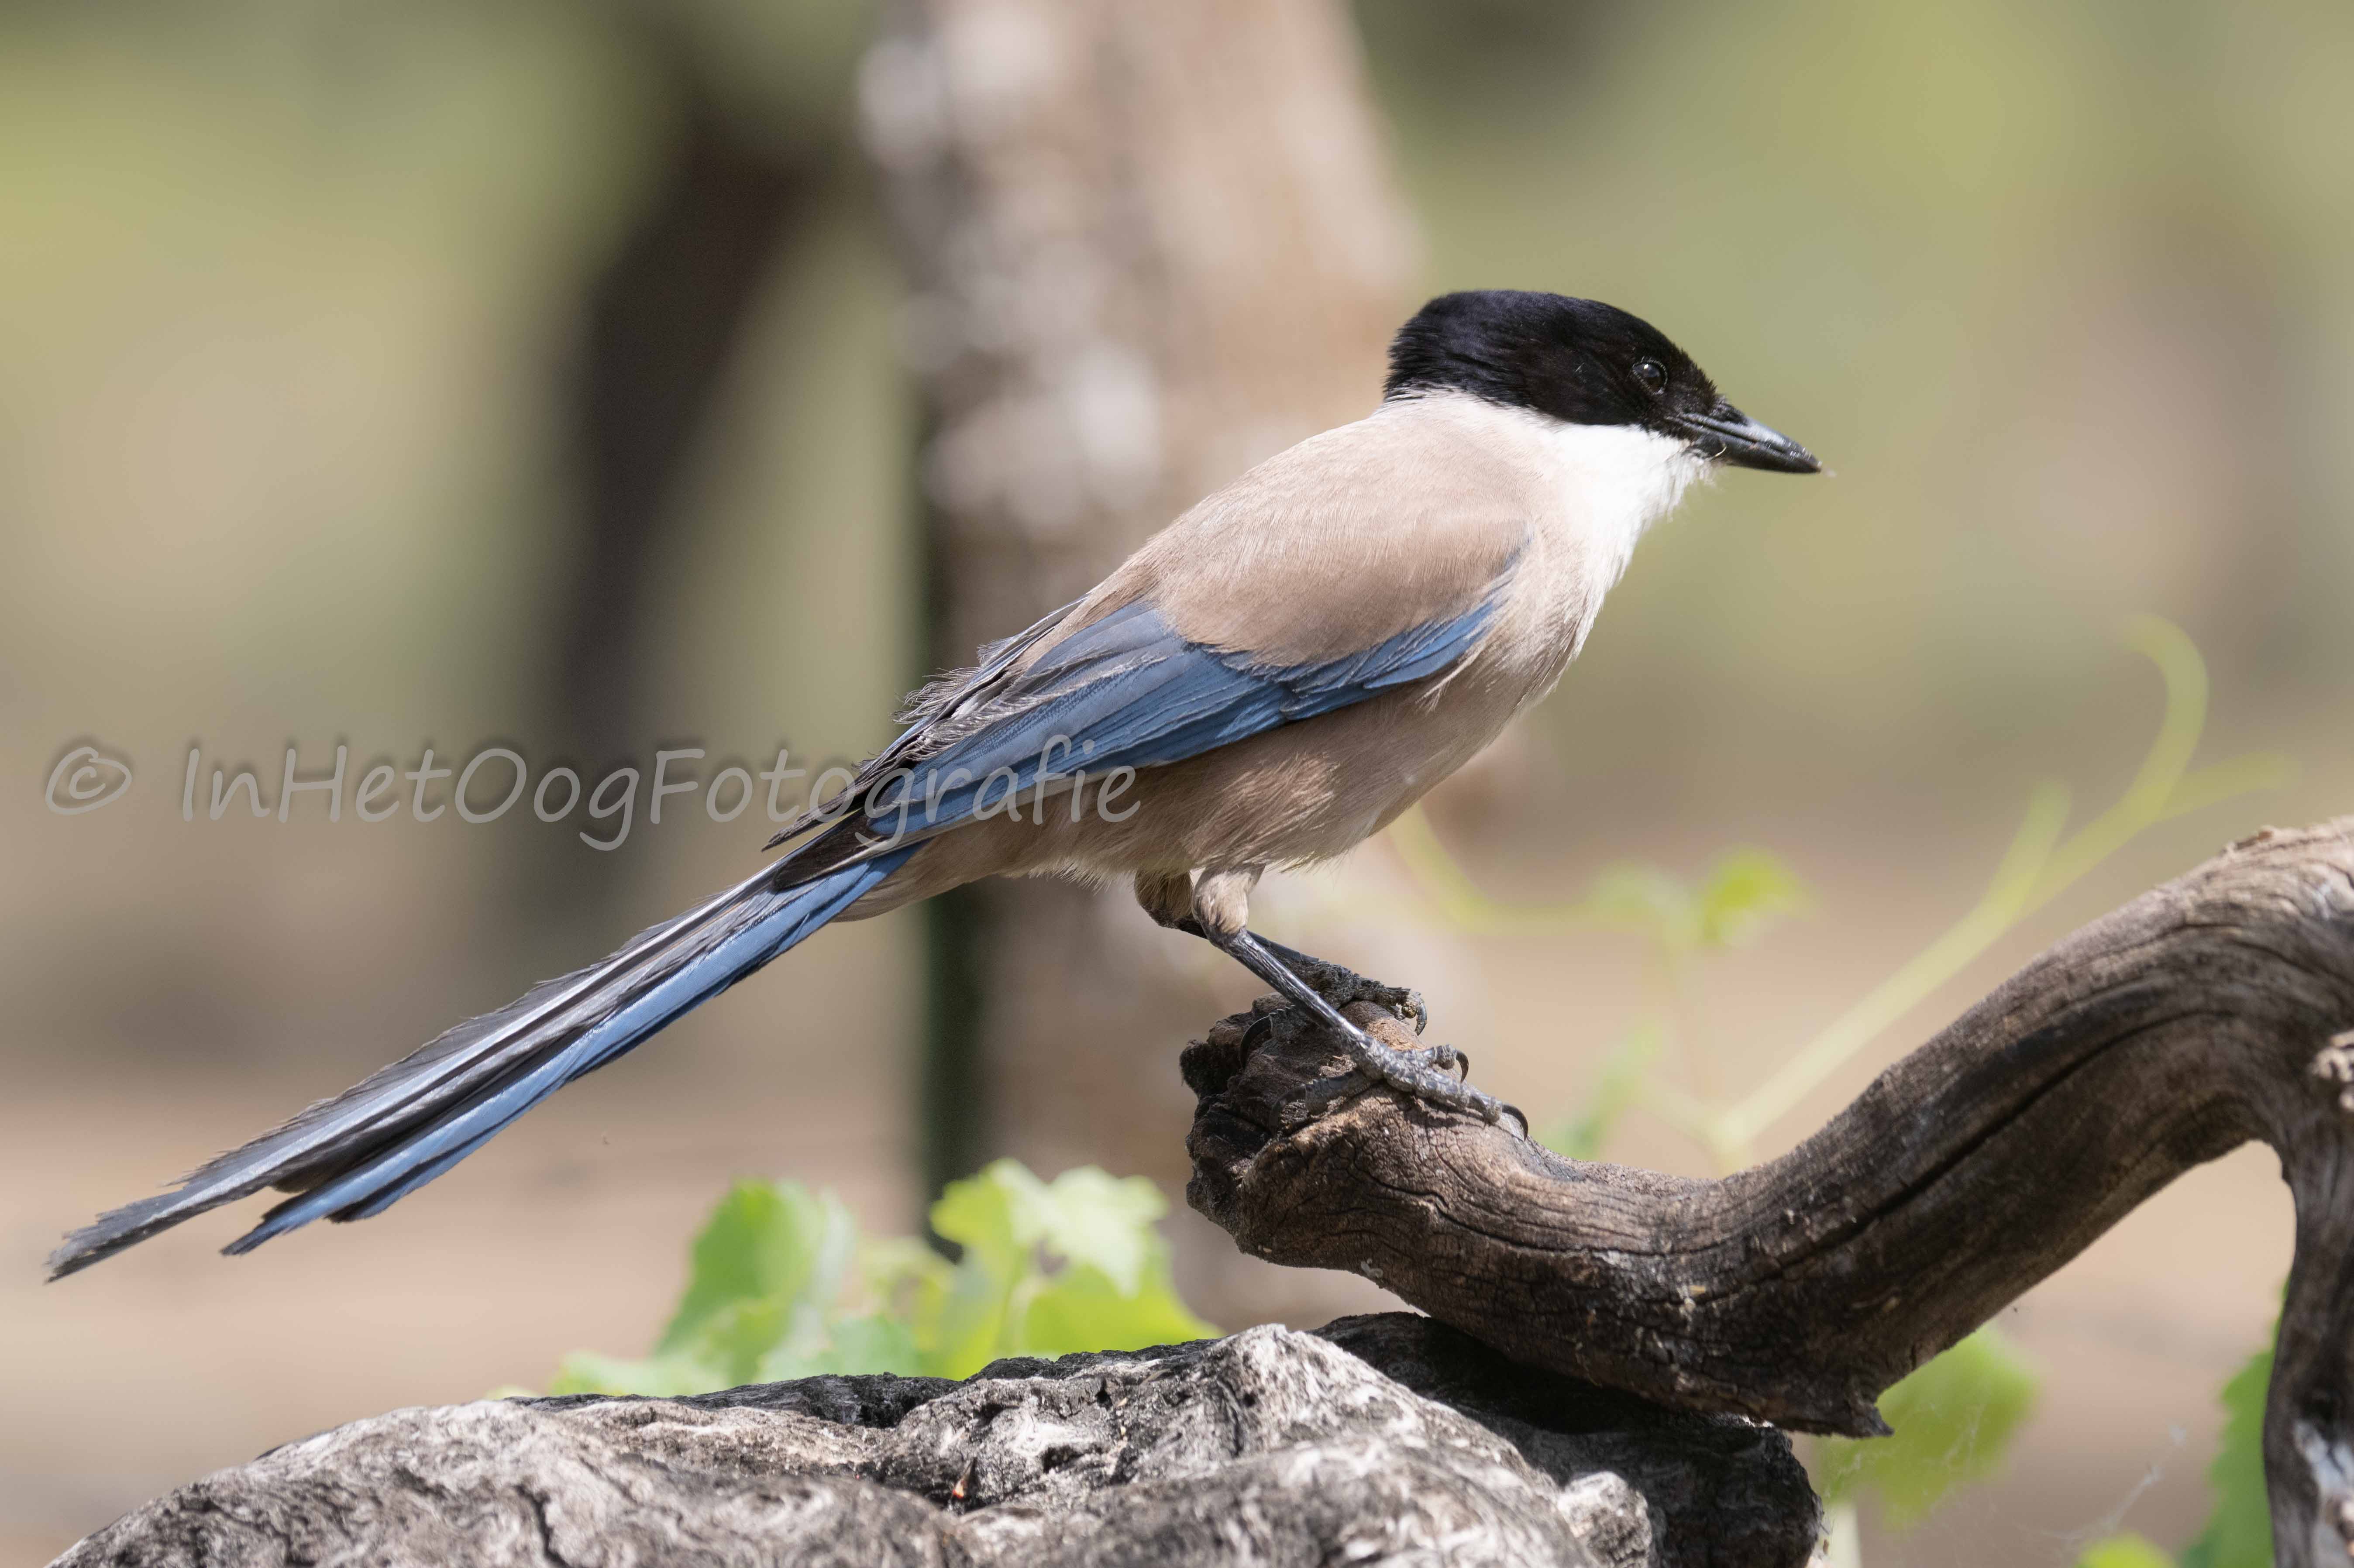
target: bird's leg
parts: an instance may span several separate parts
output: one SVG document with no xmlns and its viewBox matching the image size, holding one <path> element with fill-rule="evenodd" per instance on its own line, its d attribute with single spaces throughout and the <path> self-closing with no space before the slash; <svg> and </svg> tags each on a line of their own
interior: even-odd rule
<svg viewBox="0 0 2354 1568">
<path fill-rule="evenodd" d="M 1431 1045 L 1404 1051 L 1382 1044 L 1340 1012 L 1313 981 L 1349 974 L 1342 967 L 1260 938 L 1246 928 L 1247 898 L 1260 874 L 1256 866 L 1197 872 L 1141 872 L 1135 880 L 1138 902 L 1157 923 L 1205 939 L 1237 960 L 1294 1004 L 1302 1007 L 1343 1042 L 1356 1072 L 1436 1103 L 1472 1111 L 1493 1123 L 1508 1112 L 1527 1130 L 1527 1118 L 1521 1111 L 1468 1086 L 1469 1055 L 1448 1045 Z M 1352 1073 L 1310 1086 L 1302 1097 L 1310 1103 L 1338 1101 L 1354 1092 Z"/>
<path fill-rule="evenodd" d="M 1292 972 L 1320 991 L 1326 989 L 1318 982 L 1321 976 L 1354 976 L 1344 966 L 1299 951 L 1253 931 L 1257 943 Z M 1468 1078 L 1470 1071 L 1469 1054 L 1452 1045 L 1434 1044 L 1418 1047 L 1409 1054 L 1457 1076 Z M 1416 993 L 1406 992 L 1415 999 L 1416 1013 L 1412 1022 L 1419 1034 L 1428 1021 Z"/>
<path fill-rule="evenodd" d="M 1283 945 L 1254 931 L 1250 935 L 1287 969 L 1320 994 L 1330 992 L 1331 980 L 1358 978 L 1343 966 Z M 1439 1071 L 1468 1080 L 1471 1065 L 1469 1054 L 1446 1044 L 1426 1044 L 1402 1053 Z M 1411 1021 L 1418 1035 L 1428 1022 L 1416 993 L 1406 992 L 1406 996 L 1415 997 L 1416 1013 Z"/>
<path fill-rule="evenodd" d="M 1437 1105 L 1469 1111 L 1494 1124 L 1508 1113 L 1520 1122 L 1524 1135 L 1528 1125 L 1524 1114 L 1445 1071 L 1434 1060 L 1459 1063 L 1468 1070 L 1468 1058 L 1447 1047 L 1406 1052 L 1383 1044 L 1346 1017 L 1292 969 L 1288 960 L 1317 968 L 1332 967 L 1285 948 L 1280 959 L 1269 945 L 1246 928 L 1224 934 L 1195 923 L 1199 933 L 1296 1005 L 1304 1008 L 1341 1041 L 1355 1069 L 1368 1077 Z M 1327 1080 L 1310 1087 L 1310 1098 L 1340 1098 L 1341 1080 Z"/>
</svg>

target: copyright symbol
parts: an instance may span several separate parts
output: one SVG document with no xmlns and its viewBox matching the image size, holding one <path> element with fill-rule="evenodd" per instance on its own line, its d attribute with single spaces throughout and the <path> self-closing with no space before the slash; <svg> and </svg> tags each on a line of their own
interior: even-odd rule
<svg viewBox="0 0 2354 1568">
<path fill-rule="evenodd" d="M 44 800 L 52 812 L 68 815 L 88 812 L 108 804 L 124 793 L 133 782 L 129 766 L 101 754 L 94 747 L 80 746 L 67 752 L 49 774 Z"/>
</svg>

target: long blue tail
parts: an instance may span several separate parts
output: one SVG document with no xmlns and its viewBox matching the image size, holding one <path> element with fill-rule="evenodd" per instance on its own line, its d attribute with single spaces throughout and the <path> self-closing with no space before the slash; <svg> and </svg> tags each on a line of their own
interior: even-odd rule
<svg viewBox="0 0 2354 1568">
<path fill-rule="evenodd" d="M 200 1167 L 172 1191 L 109 1212 L 72 1235 L 48 1259 L 52 1280 L 76 1271 L 191 1217 L 269 1187 L 295 1192 L 224 1250 L 238 1255 L 322 1216 L 342 1222 L 372 1216 L 449 1170 L 533 1106 L 564 1085 L 619 1057 L 681 1015 L 799 943 L 896 871 L 917 851 L 910 845 L 779 889 L 785 867 L 779 863 L 684 916 L 653 927 L 598 964 L 542 983 L 504 1009 L 466 1022 L 338 1096 L 315 1104 L 281 1127 Z"/>
</svg>

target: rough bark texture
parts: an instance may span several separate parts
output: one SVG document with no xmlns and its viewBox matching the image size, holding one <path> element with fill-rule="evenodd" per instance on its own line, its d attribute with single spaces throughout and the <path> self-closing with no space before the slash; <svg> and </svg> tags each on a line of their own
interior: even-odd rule
<svg viewBox="0 0 2354 1568">
<path fill-rule="evenodd" d="M 1816 1501 L 1782 1435 L 1739 1418 L 1684 1414 L 1519 1365 L 1429 1319 L 1392 1314 L 1341 1320 L 1312 1335 L 1272 1327 L 1175 1349 L 999 1363 L 968 1383 L 884 1376 L 815 1378 L 682 1400 L 536 1399 L 395 1412 L 296 1443 L 178 1490 L 86 1540 L 59 1560 L 60 1568 L 171 1564 L 588 1565 L 662 1563 L 880 1565 L 1183 1564 L 1193 1568 L 1374 1563 L 1601 1568 L 1797 1565 L 1813 1551 Z"/>
<path fill-rule="evenodd" d="M 1348 11 L 1334 0 L 899 0 L 864 73 L 864 124 L 911 275 L 905 346 L 923 399 L 931 664 L 949 668 L 1086 591 L 1153 531 L 1260 458 L 1376 405 L 1387 338 L 1412 306 L 1412 228 L 1390 183 Z M 1136 1073 L 1131 1044 L 1205 1006 L 1202 991 L 1164 964 L 1124 893 L 1044 881 L 990 884 L 932 901 L 925 910 L 934 957 L 925 1145 L 932 1188 L 1005 1152 L 1047 1170 L 1118 1155 L 1120 1168 L 1182 1182 L 1185 1097 L 1166 1075 Z M 1260 1305 L 1211 1291 L 1201 1305 L 1246 1321 Z"/>
<path fill-rule="evenodd" d="M 1717 1181 L 1692 1181 L 1558 1157 L 1504 1128 L 1374 1091 L 1314 1114 L 1298 1090 L 1343 1065 L 1326 1039 L 1270 1005 L 1223 1023 L 1186 1055 L 1186 1078 L 1200 1095 L 1189 1200 L 1254 1254 L 1280 1263 L 1353 1269 L 1516 1358 L 1683 1407 L 1738 1412 L 1795 1428 L 1867 1436 L 1880 1430 L 1877 1393 L 2047 1276 L 2178 1174 L 2253 1139 L 2275 1148 L 2296 1200 L 2297 1237 L 2266 1415 L 2265 1457 L 2279 1563 L 2345 1564 L 2354 1535 L 2354 817 L 2296 832 L 2265 831 L 2062 941 L 1879 1079 L 1852 1105 L 1786 1157 Z M 1410 996 L 1337 972 L 1328 989 L 1369 1026 L 1410 1040 Z"/>
</svg>

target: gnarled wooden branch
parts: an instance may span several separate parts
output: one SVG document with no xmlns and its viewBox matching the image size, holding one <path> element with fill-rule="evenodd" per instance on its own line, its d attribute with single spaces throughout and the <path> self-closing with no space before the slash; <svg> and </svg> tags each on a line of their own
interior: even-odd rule
<svg viewBox="0 0 2354 1568">
<path fill-rule="evenodd" d="M 1372 1089 L 1303 1122 L 1299 1087 L 1345 1065 L 1327 1037 L 1272 1002 L 1220 1024 L 1185 1057 L 1197 1108 L 1189 1201 L 1253 1254 L 1280 1263 L 1350 1269 L 1522 1361 L 1691 1408 L 1741 1413 L 1799 1429 L 1866 1436 L 1883 1430 L 1872 1401 L 1890 1383 L 1993 1315 L 2184 1171 L 2257 1138 L 2277 1150 L 2296 1205 L 2296 1247 L 2266 1412 L 2265 1455 L 2279 1562 L 2345 1564 L 2354 1540 L 2354 817 L 2300 832 L 2260 833 L 2062 941 L 1874 1082 L 1858 1100 L 1786 1157 L 1716 1181 L 1695 1181 L 1559 1157 L 1499 1127 Z M 1331 991 L 1360 1022 L 1404 1044 L 1406 994 L 1338 974 Z"/>
</svg>

